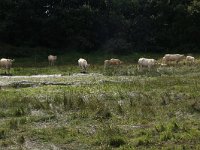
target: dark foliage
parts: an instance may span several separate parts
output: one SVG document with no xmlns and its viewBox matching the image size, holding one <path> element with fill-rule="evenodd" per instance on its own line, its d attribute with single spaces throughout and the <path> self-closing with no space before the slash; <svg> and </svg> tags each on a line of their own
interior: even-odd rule
<svg viewBox="0 0 200 150">
<path fill-rule="evenodd" d="M 133 51 L 154 52 L 199 52 L 200 46 L 200 2 L 197 0 L 184 0 L 180 1 L 176 0 L 173 1 L 169 0 L 41 0 L 0 0 L 0 43 L 10 45 L 16 47 L 26 47 L 30 48 L 39 47 L 45 47 L 48 49 L 63 49 L 64 51 L 75 50 L 82 52 L 92 52 L 99 49 L 110 52 L 119 54 L 123 53 L 128 53 Z M 16 55 L 16 51 L 13 50 L 13 54 Z M 18 50 L 20 54 L 22 48 Z"/>
</svg>

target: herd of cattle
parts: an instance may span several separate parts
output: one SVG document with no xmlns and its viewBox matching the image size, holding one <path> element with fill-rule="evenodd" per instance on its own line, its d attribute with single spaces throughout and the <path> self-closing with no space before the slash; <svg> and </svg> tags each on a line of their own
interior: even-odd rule
<svg viewBox="0 0 200 150">
<path fill-rule="evenodd" d="M 175 62 L 177 64 L 185 59 L 187 63 L 193 63 L 195 62 L 195 58 L 192 56 L 186 56 L 179 54 L 165 54 L 163 58 L 162 59 L 162 63 L 160 63 L 156 60 L 155 59 L 143 58 L 139 58 L 138 63 L 138 68 L 139 70 L 145 67 L 149 70 L 154 67 L 158 65 L 163 66 L 169 65 L 171 62 Z M 104 63 L 104 69 L 105 69 L 109 66 L 118 66 L 124 63 L 120 60 L 118 59 L 112 58 L 109 60 L 105 60 Z M 85 59 L 81 58 L 78 60 L 78 64 L 81 69 L 81 72 L 86 72 L 87 69 L 89 65 Z M 49 64 L 52 65 L 56 61 L 57 57 L 58 56 L 54 56 L 50 55 L 49 57 L 48 55 Z"/>
<path fill-rule="evenodd" d="M 138 69 L 140 69 L 144 67 L 146 67 L 150 70 L 152 67 L 159 66 L 165 66 L 171 64 L 173 62 L 175 62 L 177 64 L 181 61 L 185 60 L 187 63 L 191 63 L 191 64 L 195 63 L 195 58 L 192 56 L 188 56 L 184 57 L 186 56 L 179 54 L 165 54 L 163 58 L 162 59 L 161 63 L 160 64 L 157 60 L 153 59 L 141 58 L 138 60 Z"/>
<path fill-rule="evenodd" d="M 171 62 L 175 62 L 177 64 L 181 61 L 186 60 L 187 63 L 193 63 L 195 62 L 195 58 L 192 56 L 186 56 L 179 54 L 165 54 L 163 58 L 162 57 L 162 62 L 160 63 L 156 60 L 155 59 L 143 58 L 139 58 L 138 63 L 138 68 L 139 70 L 143 68 L 148 68 L 148 70 L 149 70 L 154 67 L 158 65 L 163 66 L 169 65 Z M 10 72 L 10 68 L 12 67 L 12 63 L 16 60 L 13 59 L 9 59 L 3 58 L 1 59 L 0 60 L 0 64 L 1 68 L 5 69 L 5 74 Z M 112 58 L 112 59 L 104 61 L 104 69 L 105 69 L 109 66 L 118 66 L 124 63 L 122 62 L 124 61 L 120 61 L 122 60 Z M 85 73 L 86 72 L 89 65 L 85 59 L 81 58 L 78 60 L 78 64 L 81 69 L 81 72 Z M 49 65 L 52 66 L 54 65 L 57 59 L 57 56 L 49 55 L 48 58 Z"/>
</svg>

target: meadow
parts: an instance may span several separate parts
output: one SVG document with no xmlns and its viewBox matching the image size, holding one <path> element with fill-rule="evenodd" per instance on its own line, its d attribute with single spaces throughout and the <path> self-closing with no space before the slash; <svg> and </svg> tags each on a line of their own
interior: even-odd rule
<svg viewBox="0 0 200 150">
<path fill-rule="evenodd" d="M 172 65 L 164 67 L 159 67 L 150 71 L 146 70 L 138 71 L 136 63 L 141 54 L 135 54 L 128 56 L 109 56 L 121 58 L 125 63 L 118 67 L 110 67 L 104 70 L 102 61 L 108 57 L 101 54 L 99 58 L 92 56 L 83 55 L 88 61 L 91 64 L 87 74 L 81 74 L 76 62 L 80 56 L 78 53 L 73 55 L 66 55 L 58 57 L 59 60 L 56 65 L 52 67 L 48 66 L 47 58 L 37 57 L 16 59 L 13 67 L 11 70 L 12 76 L 1 76 L 0 79 L 0 149 L 6 150 L 15 149 L 32 149 L 55 150 L 59 149 L 64 150 L 95 149 L 124 149 L 128 150 L 137 149 L 139 150 L 144 149 L 200 149 L 200 90 L 200 62 L 192 65 L 182 63 L 177 65 Z M 156 54 L 146 54 L 141 57 L 153 57 L 157 59 L 163 56 Z M 56 75 L 46 77 L 36 75 Z"/>
</svg>

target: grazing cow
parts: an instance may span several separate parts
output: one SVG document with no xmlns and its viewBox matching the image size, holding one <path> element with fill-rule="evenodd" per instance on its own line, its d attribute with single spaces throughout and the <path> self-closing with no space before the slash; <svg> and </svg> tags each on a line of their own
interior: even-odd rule
<svg viewBox="0 0 200 150">
<path fill-rule="evenodd" d="M 171 62 L 175 61 L 177 65 L 179 63 L 177 62 L 183 61 L 181 60 L 185 59 L 185 56 L 180 54 L 165 54 L 165 55 L 162 60 L 164 62 L 162 63 L 169 64 L 169 62 Z"/>
<path fill-rule="evenodd" d="M 5 74 L 9 73 L 8 74 L 10 73 L 10 68 L 12 67 L 12 63 L 16 60 L 12 59 L 9 59 L 3 58 L 0 60 L 0 65 L 4 70 L 5 68 Z"/>
<path fill-rule="evenodd" d="M 49 64 L 50 66 L 54 66 L 56 59 L 57 61 L 57 56 L 49 55 L 48 58 Z"/>
<path fill-rule="evenodd" d="M 138 60 L 138 70 L 142 69 L 143 67 L 147 67 L 150 72 L 150 70 L 151 68 L 156 66 L 157 62 L 155 59 L 141 58 Z"/>
<path fill-rule="evenodd" d="M 86 73 L 86 71 L 89 66 L 89 65 L 85 59 L 81 58 L 78 60 L 78 64 L 81 69 L 81 73 Z"/>
<path fill-rule="evenodd" d="M 190 63 L 194 63 L 195 62 L 195 58 L 191 56 L 186 56 L 186 62 Z"/>
<path fill-rule="evenodd" d="M 124 63 L 122 62 L 124 61 L 120 61 L 122 60 L 111 58 L 113 59 L 107 60 L 105 60 L 104 63 L 104 68 L 106 68 L 108 66 L 113 66 L 111 65 L 115 66 L 118 66 Z"/>
</svg>

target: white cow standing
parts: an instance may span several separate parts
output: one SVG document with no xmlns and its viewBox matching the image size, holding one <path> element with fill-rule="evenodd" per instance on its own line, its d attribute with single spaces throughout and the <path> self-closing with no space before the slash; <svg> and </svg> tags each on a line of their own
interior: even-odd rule
<svg viewBox="0 0 200 150">
<path fill-rule="evenodd" d="M 78 64 L 81 69 L 81 73 L 86 73 L 87 69 L 89 66 L 89 65 L 85 59 L 81 58 L 79 58 L 78 63 Z"/>
<path fill-rule="evenodd" d="M 55 63 L 57 59 L 57 56 L 49 55 L 48 58 L 49 64 L 50 66 L 54 66 Z"/>
<path fill-rule="evenodd" d="M 189 63 L 195 63 L 195 58 L 192 56 L 186 56 L 186 62 Z"/>
<path fill-rule="evenodd" d="M 185 59 L 185 56 L 181 54 L 165 54 L 165 55 L 162 60 L 164 64 L 169 64 L 169 62 L 176 62 L 176 64 L 177 64 L 184 59 Z"/>
<path fill-rule="evenodd" d="M 147 67 L 150 72 L 150 69 L 156 66 L 157 62 L 155 59 L 141 58 L 138 60 L 138 70 L 142 69 L 143 67 Z"/>
<path fill-rule="evenodd" d="M 5 69 L 5 74 L 9 73 L 8 74 L 10 73 L 10 68 L 12 67 L 12 63 L 16 60 L 12 59 L 9 59 L 3 58 L 0 60 L 0 64 L 1 68 Z"/>
</svg>

